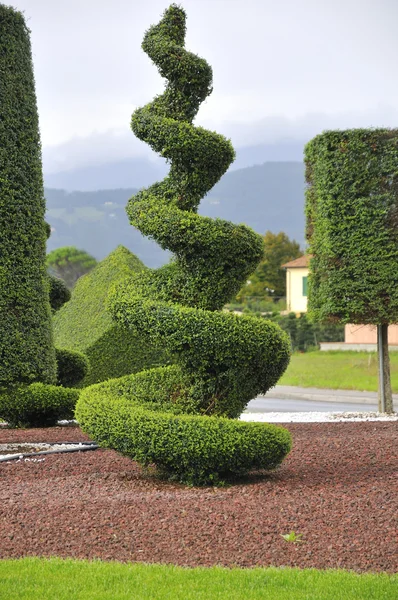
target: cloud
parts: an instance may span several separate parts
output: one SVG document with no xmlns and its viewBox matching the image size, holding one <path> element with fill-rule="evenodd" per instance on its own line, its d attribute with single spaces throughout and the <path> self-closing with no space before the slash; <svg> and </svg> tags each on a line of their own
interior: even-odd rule
<svg viewBox="0 0 398 600">
<path fill-rule="evenodd" d="M 398 79 L 394 76 L 398 42 L 396 31 L 398 4 L 395 0 L 299 0 L 179 0 L 187 13 L 187 49 L 205 58 L 214 69 L 214 92 L 202 106 L 198 122 L 209 123 L 212 129 L 231 131 L 240 143 L 249 143 L 247 131 L 254 139 L 273 132 L 274 137 L 287 131 L 307 134 L 307 126 L 335 127 L 337 123 L 359 123 L 354 113 L 365 116 L 361 123 L 368 123 L 366 115 L 385 102 L 398 109 Z M 145 29 L 157 21 L 169 2 L 165 0 L 142 2 L 138 0 L 17 0 L 18 8 L 25 9 L 31 34 L 43 146 L 58 146 L 72 138 L 85 138 L 127 128 L 133 107 L 147 103 L 164 88 L 156 67 L 140 48 Z M 321 116 L 340 115 L 337 119 Z M 345 120 L 340 117 L 346 112 L 349 117 Z"/>
<path fill-rule="evenodd" d="M 43 147 L 43 170 L 47 174 L 70 170 L 79 167 L 102 164 L 137 157 L 145 157 L 151 160 L 157 160 L 156 156 L 148 146 L 136 138 L 133 133 L 127 130 L 112 130 L 101 132 L 96 132 L 84 137 L 75 137 L 59 145 Z"/>
<path fill-rule="evenodd" d="M 398 122 L 398 110 L 388 105 L 380 106 L 373 110 L 357 111 L 347 111 L 335 114 L 317 113 L 309 113 L 297 118 L 289 118 L 283 115 L 267 117 L 253 121 L 239 122 L 228 120 L 216 120 L 209 118 L 197 119 L 196 124 L 201 125 L 229 137 L 236 148 L 260 145 L 282 144 L 286 142 L 306 142 L 319 133 L 327 129 L 340 129 L 364 127 L 394 127 Z M 43 150 L 43 159 L 44 173 L 49 174 L 86 166 L 108 163 L 136 157 L 145 157 L 155 161 L 160 160 L 148 145 L 138 140 L 130 130 L 127 122 L 125 129 L 111 129 L 107 131 L 93 133 L 87 136 L 75 137 L 60 145 L 46 146 Z"/>
</svg>

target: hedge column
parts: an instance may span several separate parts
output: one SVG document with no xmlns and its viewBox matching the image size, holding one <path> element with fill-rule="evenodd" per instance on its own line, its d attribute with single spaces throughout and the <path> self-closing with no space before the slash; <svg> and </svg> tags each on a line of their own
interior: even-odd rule
<svg viewBox="0 0 398 600">
<path fill-rule="evenodd" d="M 45 261 L 46 230 L 44 218 L 45 206 L 42 175 L 41 150 L 29 33 L 22 14 L 9 7 L 0 4 L 0 388 L 36 381 L 56 383 L 56 363 L 52 335 L 48 280 L 46 276 Z"/>
<path fill-rule="evenodd" d="M 327 319 L 347 323 L 378 325 L 385 343 L 379 346 L 379 353 L 386 344 L 388 324 L 398 323 L 398 130 L 378 129 L 373 130 L 359 129 L 343 131 L 330 131 L 316 137 L 306 146 L 305 153 L 307 189 L 307 236 L 313 256 L 310 270 L 308 302 L 309 313 L 319 320 Z M 391 389 L 389 382 L 389 364 L 387 351 L 380 370 L 384 384 L 385 408 L 387 412 L 393 412 Z"/>
</svg>

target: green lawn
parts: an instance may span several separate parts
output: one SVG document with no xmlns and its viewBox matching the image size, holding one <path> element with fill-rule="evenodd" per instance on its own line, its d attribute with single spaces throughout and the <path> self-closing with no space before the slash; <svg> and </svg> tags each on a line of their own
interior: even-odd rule
<svg viewBox="0 0 398 600">
<path fill-rule="evenodd" d="M 376 574 L 359 574 L 343 571 L 324 571 L 281 568 L 253 569 L 198 568 L 192 569 L 163 565 L 123 564 L 115 562 L 96 562 L 54 559 L 27 558 L 20 560 L 0 560 L 0 598 L 6 600 L 177 600 L 215 600 L 219 599 L 236 600 L 255 600 L 259 599 L 286 600 L 367 600 L 396 599 L 398 595 L 398 575 Z"/>
<path fill-rule="evenodd" d="M 322 351 L 315 351 L 304 353 L 294 353 L 286 372 L 277 384 L 305 387 L 311 387 L 368 391 L 377 391 L 378 379 L 378 366 L 376 353 L 337 351 L 326 352 Z M 398 393 L 398 352 L 390 352 L 391 368 L 391 380 L 394 393 Z"/>
</svg>

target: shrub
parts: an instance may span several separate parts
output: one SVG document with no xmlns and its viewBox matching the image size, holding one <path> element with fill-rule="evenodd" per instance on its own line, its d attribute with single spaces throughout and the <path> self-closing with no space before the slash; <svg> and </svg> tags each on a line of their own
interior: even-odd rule
<svg viewBox="0 0 398 600">
<path fill-rule="evenodd" d="M 0 415 L 11 427 L 48 427 L 56 425 L 57 421 L 61 419 L 69 419 L 73 418 L 74 410 L 79 394 L 77 390 L 39 383 L 34 383 L 27 386 L 22 386 L 13 388 L 9 388 L 0 392 Z"/>
<path fill-rule="evenodd" d="M 71 297 L 71 293 L 64 282 L 60 279 L 53 276 L 49 276 L 50 294 L 50 304 L 53 311 L 55 312 L 61 308 L 65 303 L 69 301 Z"/>
<path fill-rule="evenodd" d="M 289 353 L 287 336 L 274 323 L 254 317 L 183 307 L 170 303 L 146 300 L 134 295 L 134 285 L 120 286 L 113 298 L 112 309 L 123 325 L 146 336 L 155 343 L 163 341 L 169 351 L 176 356 L 189 385 L 188 394 L 197 412 L 237 418 L 251 399 L 260 393 L 264 393 L 275 385 L 288 364 Z"/>
<path fill-rule="evenodd" d="M 272 320 L 280 326 L 283 330 L 287 332 L 290 338 L 291 346 L 293 351 L 299 351 L 304 352 L 311 348 L 318 347 L 320 342 L 333 342 L 344 341 L 344 325 L 336 323 L 327 323 L 311 322 L 304 312 L 298 318 L 294 312 L 287 315 L 282 315 L 278 314 L 271 316 Z"/>
<path fill-rule="evenodd" d="M 52 334 L 48 281 L 45 268 L 45 252 L 47 229 L 44 219 L 45 212 L 39 128 L 29 34 L 22 13 L 1 4 L 0 11 L 0 236 L 0 387 L 36 381 L 56 383 L 56 365 Z"/>
<path fill-rule="evenodd" d="M 317 136 L 306 145 L 305 154 L 307 188 L 306 195 L 307 237 L 312 255 L 309 281 L 308 302 L 309 313 L 315 319 L 346 323 L 371 324 L 385 324 L 398 322 L 398 280 L 397 275 L 398 251 L 398 129 L 354 129 L 343 131 L 329 131 Z"/>
<path fill-rule="evenodd" d="M 212 90 L 212 70 L 206 61 L 184 49 L 185 29 L 185 11 L 171 4 L 160 22 L 146 32 L 142 46 L 167 81 L 166 90 L 152 102 L 134 112 L 131 123 L 134 134 L 171 162 L 170 173 L 163 181 L 141 191 L 129 200 L 127 211 L 131 224 L 143 233 L 174 253 L 171 263 L 157 270 L 145 269 L 116 283 L 109 292 L 109 310 L 116 322 L 131 335 L 166 349 L 179 366 L 147 371 L 123 380 L 121 388 L 114 381 L 85 389 L 77 406 L 76 415 L 83 429 L 105 446 L 114 448 L 145 464 L 153 462 L 170 476 L 189 483 L 205 483 L 230 474 L 243 472 L 251 468 L 271 468 L 278 464 L 290 449 L 290 434 L 271 426 L 236 422 L 221 417 L 237 417 L 250 399 L 272 387 L 287 367 L 290 353 L 288 337 L 277 325 L 252 317 L 242 317 L 222 312 L 224 304 L 234 297 L 262 258 L 264 246 L 262 237 L 246 226 L 197 215 L 197 209 L 201 199 L 225 173 L 235 156 L 231 143 L 221 135 L 191 125 L 201 103 Z"/>
<path fill-rule="evenodd" d="M 90 435 L 94 436 L 97 442 L 104 447 L 112 448 L 146 466 L 154 463 L 162 473 L 185 484 L 198 485 L 215 484 L 230 476 L 243 474 L 253 469 L 272 469 L 278 466 L 291 448 L 291 436 L 287 430 L 270 424 L 258 423 L 248 423 L 222 418 L 179 414 L 169 399 L 169 408 L 164 401 L 161 412 L 148 401 L 149 411 L 142 402 L 135 404 L 130 397 L 121 395 L 116 381 L 97 385 L 82 391 L 76 413 L 76 417 Z M 154 397 L 156 406 L 157 394 L 154 390 Z"/>
<path fill-rule="evenodd" d="M 80 383 L 87 375 L 89 368 L 89 362 L 85 355 L 79 352 L 62 349 L 56 349 L 58 385 L 66 387 L 73 387 Z"/>
<path fill-rule="evenodd" d="M 90 272 L 79 279 L 75 285 L 71 300 L 54 315 L 54 334 L 56 346 L 73 351 L 79 351 L 88 357 L 90 369 L 81 383 L 83 387 L 88 385 L 142 370 L 151 366 L 159 366 L 171 361 L 161 347 L 153 347 L 145 338 L 123 328 L 114 322 L 107 310 L 106 303 L 109 290 L 114 284 L 132 276 L 135 273 L 142 274 L 146 269 L 142 262 L 127 249 L 120 246 Z"/>
</svg>

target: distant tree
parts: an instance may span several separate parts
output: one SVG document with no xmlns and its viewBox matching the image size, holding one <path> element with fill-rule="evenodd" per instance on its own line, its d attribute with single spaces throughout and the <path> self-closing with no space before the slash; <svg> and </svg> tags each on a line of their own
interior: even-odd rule
<svg viewBox="0 0 398 600">
<path fill-rule="evenodd" d="M 93 269 L 97 263 L 96 259 L 85 251 L 72 246 L 68 246 L 55 249 L 47 255 L 47 268 L 50 274 L 63 280 L 69 289 L 72 289 L 77 280 L 80 277 Z"/>
<path fill-rule="evenodd" d="M 264 236 L 264 255 L 262 260 L 254 273 L 250 276 L 247 284 L 242 288 L 237 296 L 238 301 L 243 301 L 248 297 L 258 297 L 271 296 L 276 298 L 286 296 L 286 275 L 285 270 L 280 266 L 301 256 L 303 252 L 297 242 L 290 240 L 286 233 L 282 232 L 277 234 L 267 231 Z"/>
<path fill-rule="evenodd" d="M 379 410 L 392 413 L 393 407 L 387 337 L 389 324 L 398 322 L 398 130 L 378 129 L 354 129 L 345 131 L 329 131 L 317 136 L 306 145 L 305 155 L 307 187 L 306 196 L 307 236 L 312 256 L 309 280 L 308 304 L 310 316 L 319 321 L 327 319 L 333 322 L 378 325 L 379 375 Z"/>
<path fill-rule="evenodd" d="M 283 314 L 277 313 L 270 316 L 266 314 L 265 318 L 269 318 L 277 323 L 282 329 L 288 333 L 293 351 L 299 351 L 304 352 L 311 348 L 319 347 L 319 342 L 340 342 L 344 341 L 344 325 L 336 323 L 329 323 L 311 322 L 304 312 L 298 318 L 295 313 Z"/>
</svg>

